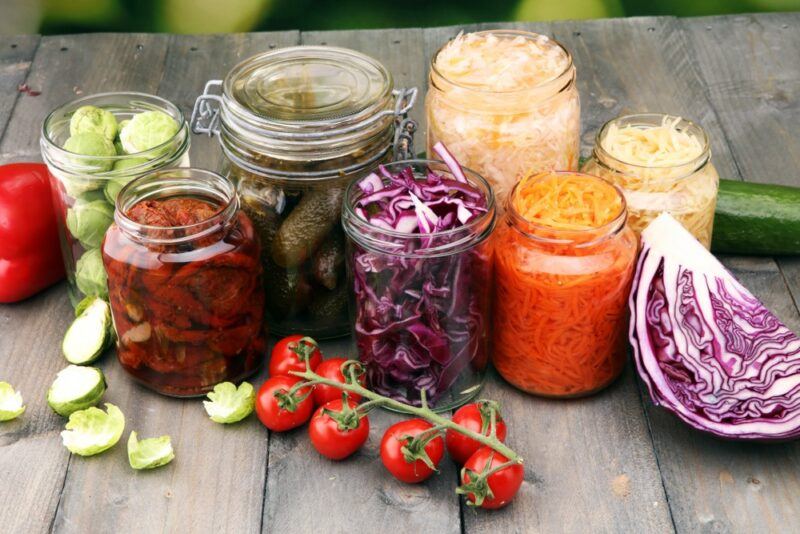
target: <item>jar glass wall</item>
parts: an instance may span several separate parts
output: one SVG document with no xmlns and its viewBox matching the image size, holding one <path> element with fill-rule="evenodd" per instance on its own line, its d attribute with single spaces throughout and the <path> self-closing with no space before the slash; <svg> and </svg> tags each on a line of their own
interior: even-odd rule
<svg viewBox="0 0 800 534">
<path fill-rule="evenodd" d="M 493 364 L 506 381 L 527 392 L 550 397 L 572 397 L 586 395 L 605 387 L 621 373 L 626 359 L 627 301 L 633 274 L 637 249 L 636 237 L 628 225 L 624 200 L 620 191 L 600 178 L 574 173 L 546 173 L 523 180 L 512 192 L 504 219 L 493 236 L 495 251 L 495 292 L 493 342 Z M 570 223 L 562 225 L 528 220 L 525 213 L 519 209 L 526 194 L 531 201 L 542 200 L 525 191 L 550 179 L 561 192 L 570 190 L 570 179 L 586 181 L 590 187 L 604 189 L 604 202 L 611 202 L 607 219 L 597 226 Z M 564 213 L 584 210 L 579 206 L 570 206 Z M 550 187 L 547 196 L 556 190 Z"/>
<path fill-rule="evenodd" d="M 444 143 L 461 164 L 483 175 L 492 185 L 499 207 L 503 208 L 507 196 L 517 181 L 524 176 L 547 170 L 578 170 L 580 124 L 580 102 L 575 80 L 576 72 L 570 53 L 558 42 L 545 36 L 528 32 L 508 30 L 493 30 L 460 35 L 443 46 L 432 58 L 426 104 L 428 154 L 432 154 L 432 147 L 439 141 Z"/>
<path fill-rule="evenodd" d="M 181 111 L 173 104 L 156 96 L 130 92 L 120 92 L 91 95 L 69 102 L 51 112 L 44 122 L 40 142 L 43 159 L 48 166 L 59 228 L 59 235 L 66 269 L 70 299 L 74 306 L 87 295 L 107 296 L 106 279 L 100 260 L 100 247 L 107 228 L 112 224 L 116 196 L 124 185 L 139 176 L 155 170 L 189 165 L 188 152 L 190 141 L 189 131 Z M 126 154 L 122 148 L 119 133 L 115 137 L 114 155 L 102 156 L 88 156 L 75 153 L 64 148 L 71 135 L 70 123 L 74 113 L 84 106 L 92 106 L 110 112 L 116 120 L 116 128 L 143 112 L 161 111 L 175 121 L 175 133 L 164 142 L 153 148 Z"/>
<path fill-rule="evenodd" d="M 465 170 L 468 182 L 486 202 L 486 210 L 462 226 L 430 233 L 409 233 L 376 225 L 359 215 L 356 206 L 364 194 L 355 181 L 347 189 L 343 211 L 343 223 L 347 238 L 347 259 L 351 290 L 351 313 L 359 358 L 366 368 L 367 385 L 376 392 L 410 404 L 420 405 L 423 389 L 430 405 L 437 411 L 444 411 L 461 405 L 477 394 L 482 386 L 489 359 L 491 276 L 491 251 L 487 240 L 494 227 L 495 211 L 493 194 L 487 182 L 475 173 Z M 452 176 L 442 162 L 420 160 L 395 162 L 386 167 L 386 172 L 395 173 L 411 166 L 416 180 L 425 181 L 428 168 L 451 180 Z"/>
<path fill-rule="evenodd" d="M 107 232 L 102 257 L 108 276 L 109 297 L 117 336 L 118 357 L 123 368 L 139 382 L 161 393 L 173 396 L 200 396 L 221 382 L 241 380 L 257 371 L 264 360 L 266 347 L 263 314 L 264 299 L 258 241 L 251 221 L 240 209 L 233 182 L 220 175 L 199 169 L 169 169 L 148 174 L 128 184 L 118 196 L 114 223 Z"/>
<path fill-rule="evenodd" d="M 637 235 L 662 212 L 668 212 L 706 247 L 710 248 L 719 182 L 719 175 L 711 162 L 710 145 L 707 135 L 700 126 L 682 118 L 661 114 L 636 114 L 616 118 L 605 124 L 597 134 L 591 158 L 584 163 L 582 171 L 605 178 L 620 187 L 626 196 L 630 224 Z M 631 158 L 636 152 L 629 149 L 619 155 L 619 146 L 611 141 L 617 138 L 619 131 L 637 133 L 658 130 L 662 146 L 652 146 L 649 140 L 640 150 L 648 160 L 641 157 Z M 670 151 L 677 151 L 680 144 L 670 134 L 678 135 L 678 141 L 692 144 L 691 149 L 683 159 L 671 157 Z M 655 150 L 664 153 L 658 155 L 669 160 L 665 163 L 656 161 Z M 627 139 L 626 143 L 637 143 L 631 139 Z"/>
</svg>

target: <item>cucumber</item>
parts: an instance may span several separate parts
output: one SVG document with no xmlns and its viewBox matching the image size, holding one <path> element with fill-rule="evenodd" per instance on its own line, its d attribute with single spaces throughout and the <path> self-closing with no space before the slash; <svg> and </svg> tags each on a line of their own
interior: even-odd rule
<svg viewBox="0 0 800 534">
<path fill-rule="evenodd" d="M 107 302 L 97 297 L 90 297 L 81 302 L 77 309 L 77 317 L 67 330 L 62 343 L 62 352 L 69 363 L 80 365 L 90 364 L 100 357 L 105 350 L 111 344 L 112 336 L 112 326 L 110 308 Z"/>
<path fill-rule="evenodd" d="M 711 250 L 716 253 L 724 253 L 748 255 L 800 255 L 800 188 L 777 185 L 759 184 L 727 180 L 721 180 L 715 215 Z"/>
<path fill-rule="evenodd" d="M 92 367 L 86 367 L 71 365 L 58 373 L 55 380 L 48 391 L 47 396 L 48 405 L 59 415 L 67 417 L 76 411 L 85 409 L 96 405 L 102 397 L 106 389 L 106 382 L 103 374 L 99 369 Z"/>
</svg>

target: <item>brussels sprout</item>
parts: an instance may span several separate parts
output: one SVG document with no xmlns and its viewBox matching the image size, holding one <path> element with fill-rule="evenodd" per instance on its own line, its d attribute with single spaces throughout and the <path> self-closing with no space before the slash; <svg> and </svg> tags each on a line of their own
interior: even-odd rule
<svg viewBox="0 0 800 534">
<path fill-rule="evenodd" d="M 114 404 L 106 403 L 106 413 L 97 407 L 92 407 L 72 413 L 66 426 L 66 430 L 61 433 L 64 446 L 71 452 L 83 456 L 90 456 L 104 451 L 114 446 L 119 440 L 124 430 L 125 420 L 123 413 Z"/>
<path fill-rule="evenodd" d="M 254 407 L 255 392 L 253 386 L 247 382 L 242 382 L 238 389 L 232 382 L 225 382 L 216 385 L 212 391 L 207 394 L 210 401 L 203 402 L 206 411 L 212 421 L 219 423 L 235 423 L 245 418 L 253 411 Z"/>
<path fill-rule="evenodd" d="M 118 125 L 115 116 L 109 111 L 93 106 L 87 105 L 79 108 L 74 112 L 70 120 L 70 135 L 74 136 L 78 134 L 87 133 L 94 133 L 99 134 L 109 140 L 113 140 L 116 136 L 118 132 Z"/>
<path fill-rule="evenodd" d="M 84 365 L 91 363 L 98 359 L 111 344 L 114 338 L 110 307 L 108 303 L 101 298 L 94 296 L 88 296 L 81 301 L 76 308 L 76 318 L 67 330 L 62 343 L 62 351 L 67 361 L 73 364 Z"/>
<path fill-rule="evenodd" d="M 76 283 L 79 290 L 85 295 L 93 295 L 105 299 L 108 293 L 107 288 L 107 276 L 103 265 L 101 251 L 98 249 L 87 250 L 76 263 Z"/>
<path fill-rule="evenodd" d="M 85 203 L 87 203 L 99 200 L 104 200 L 105 196 L 102 188 L 98 188 L 93 190 L 84 192 L 79 195 L 75 200 Z"/>
<path fill-rule="evenodd" d="M 68 209 L 66 217 L 66 225 L 71 234 L 87 249 L 99 247 L 108 228 L 113 223 L 114 210 L 105 199 L 105 195 L 101 195 L 102 200 L 95 200 L 90 202 L 78 201 L 73 207 Z"/>
<path fill-rule="evenodd" d="M 48 405 L 59 415 L 67 417 L 73 413 L 96 405 L 102 397 L 106 389 L 106 384 L 103 373 L 99 369 L 91 367 L 83 367 L 75 365 L 70 365 L 58 373 L 47 394 Z"/>
<path fill-rule="evenodd" d="M 15 391 L 12 385 L 6 382 L 0 382 L 0 422 L 5 421 L 9 421 L 15 419 L 25 411 L 25 406 L 21 394 Z"/>
<path fill-rule="evenodd" d="M 100 134 L 91 132 L 86 132 L 73 135 L 65 142 L 63 148 L 71 153 L 87 156 L 96 156 L 105 157 L 116 156 L 117 152 L 112 141 Z M 113 165 L 113 161 L 100 159 L 92 160 L 79 161 L 96 169 L 97 172 L 104 172 L 110 170 Z"/>
<path fill-rule="evenodd" d="M 73 198 L 82 198 L 86 195 L 102 189 L 105 180 L 92 179 L 87 177 L 69 177 L 59 176 L 59 180 L 63 187 L 67 195 Z"/>
<path fill-rule="evenodd" d="M 136 115 L 131 120 L 120 132 L 120 139 L 125 153 L 134 154 L 149 150 L 167 142 L 179 131 L 180 127 L 176 120 L 169 115 L 160 111 L 147 111 Z"/>
<path fill-rule="evenodd" d="M 136 432 L 132 430 L 128 442 L 128 453 L 129 463 L 132 468 L 137 470 L 146 469 L 151 469 L 163 466 L 171 462 L 175 457 L 170 437 L 166 435 L 156 438 L 150 438 L 139 441 Z"/>
</svg>

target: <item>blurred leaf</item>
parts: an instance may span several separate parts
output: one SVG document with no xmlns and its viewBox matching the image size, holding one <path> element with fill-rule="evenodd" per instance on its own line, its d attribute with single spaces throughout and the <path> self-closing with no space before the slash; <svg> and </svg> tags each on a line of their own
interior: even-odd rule
<svg viewBox="0 0 800 534">
<path fill-rule="evenodd" d="M 255 29 L 272 3 L 271 0 L 193 0 L 163 0 L 160 10 L 159 27 L 162 31 L 167 31 L 173 33 L 210 33 L 243 32 Z"/>
<path fill-rule="evenodd" d="M 538 21 L 572 19 L 584 19 L 613 17 L 625 15 L 620 0 L 560 0 L 556 1 L 546 0 L 522 0 L 517 8 L 515 16 L 516 20 L 527 21 Z"/>
<path fill-rule="evenodd" d="M 51 23 L 62 24 L 67 23 L 81 25 L 88 25 L 109 24 L 121 14 L 122 10 L 118 0 L 43 0 L 43 13 L 45 20 Z"/>
</svg>

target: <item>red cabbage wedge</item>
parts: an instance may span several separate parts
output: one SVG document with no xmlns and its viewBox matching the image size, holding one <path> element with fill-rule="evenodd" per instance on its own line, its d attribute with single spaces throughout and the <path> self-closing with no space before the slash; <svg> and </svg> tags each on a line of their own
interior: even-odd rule
<svg viewBox="0 0 800 534">
<path fill-rule="evenodd" d="M 741 284 L 671 216 L 663 213 L 643 231 L 641 255 L 630 299 L 631 313 L 630 338 L 639 375 L 646 384 L 653 400 L 693 427 L 729 439 L 756 440 L 785 440 L 800 437 L 800 339 Z"/>
</svg>

